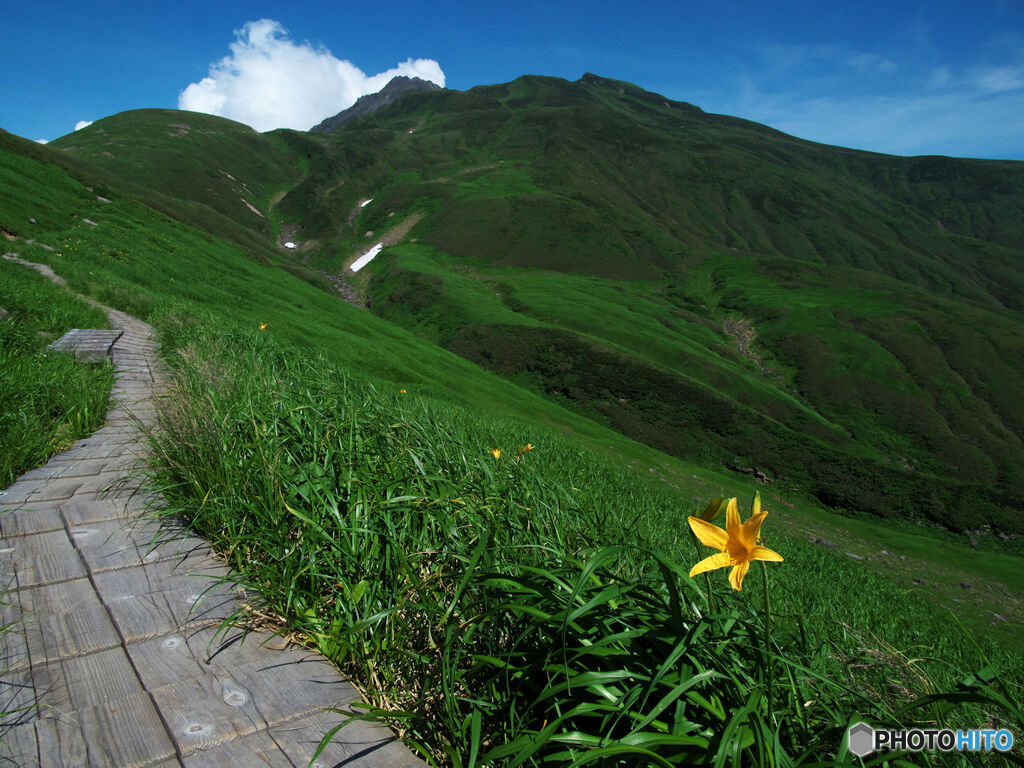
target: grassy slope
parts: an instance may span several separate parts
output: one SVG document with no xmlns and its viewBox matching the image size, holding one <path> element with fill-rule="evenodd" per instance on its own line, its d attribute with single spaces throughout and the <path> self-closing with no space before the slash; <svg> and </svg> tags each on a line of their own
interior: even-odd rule
<svg viewBox="0 0 1024 768">
<path fill-rule="evenodd" d="M 290 154 L 282 145 L 242 124 L 208 115 L 174 110 L 149 109 L 129 111 L 103 119 L 50 143 L 62 151 L 66 165 L 88 168 L 92 178 L 116 179 L 117 186 L 143 195 L 171 215 L 238 244 L 254 255 L 273 258 L 275 251 L 270 245 L 277 228 L 266 212 L 275 193 L 293 184 L 297 173 Z"/>
<path fill-rule="evenodd" d="M 224 307 L 228 324 L 253 327 L 264 321 L 284 342 L 345 360 L 375 377 L 456 397 L 474 405 L 504 403 L 507 410 L 520 413 L 536 411 L 556 423 L 563 423 L 558 410 L 451 355 L 422 343 L 404 331 L 345 304 L 318 289 L 283 275 L 278 269 L 247 257 L 244 251 L 123 196 L 109 203 L 101 202 L 82 183 L 39 162 L 37 158 L 20 153 L 25 141 L 6 135 L 4 160 L 11 178 L 24 178 L 23 187 L 38 189 L 41 170 L 51 173 L 72 191 L 75 201 L 37 217 L 37 225 L 23 224 L 17 231 L 32 235 L 40 242 L 61 246 L 55 251 L 17 241 L 12 247 L 27 258 L 48 263 L 74 288 L 147 318 L 173 311 L 208 318 L 212 307 Z M 25 193 L 16 185 L 15 208 L 4 208 L 4 220 L 26 220 L 46 192 Z M 99 222 L 96 228 L 81 223 L 83 218 Z M 574 426 L 589 427 L 586 421 L 574 419 Z"/>
<path fill-rule="evenodd" d="M 5 487 L 22 473 L 41 464 L 102 424 L 112 381 L 112 368 L 108 365 L 77 365 L 69 355 L 46 352 L 46 345 L 73 328 L 108 328 L 104 312 L 89 306 L 35 271 L 7 260 L 0 260 L 0 306 L 9 314 L 0 323 L 0 377 L 3 381 L 0 399 L 0 486 Z M 50 227 L 77 214 L 81 191 L 59 169 L 40 163 L 23 162 L 0 167 L 0 184 L 5 190 L 2 223 L 7 232 L 19 232 L 28 237 L 38 229 L 46 233 Z M 4 252 L 20 251 L 18 242 L 2 241 Z"/>
<path fill-rule="evenodd" d="M 1021 351 L 1019 209 L 1024 183 L 1021 164 L 936 158 L 893 158 L 809 144 L 744 121 L 709 115 L 636 89 L 592 78 L 573 84 L 548 78 L 523 78 L 509 85 L 414 97 L 342 131 L 311 162 L 311 177 L 280 204 L 306 221 L 305 234 L 317 243 L 311 262 L 328 269 L 370 246 L 393 222 L 418 211 L 427 215 L 409 235 L 421 247 L 393 249 L 367 269 L 375 311 L 486 366 L 549 394 L 637 439 L 692 457 L 695 444 L 710 445 L 705 460 L 759 468 L 810 490 L 829 505 L 887 515 L 924 516 L 958 530 L 990 523 L 1018 532 L 1024 500 L 1023 385 L 1014 365 Z M 551 348 L 580 360 L 612 360 L 602 378 L 571 382 L 551 359 Z M 654 409 L 632 405 L 636 388 L 621 380 L 623 354 L 631 369 L 627 379 L 660 381 L 661 403 Z M 683 401 L 699 401 L 718 431 L 700 430 L 701 415 Z M 344 226 L 355 204 L 369 196 L 375 200 Z M 737 328 L 752 341 L 740 350 Z"/>
<path fill-rule="evenodd" d="M 8 314 L 0 322 L 0 418 L 0 487 L 7 487 L 21 474 L 43 463 L 102 425 L 113 380 L 111 365 L 78 365 L 70 355 L 46 351 L 48 344 L 73 328 L 105 328 L 109 326 L 103 312 L 89 306 L 43 276 L 23 266 L 7 260 L 0 260 L 0 305 Z"/>
</svg>

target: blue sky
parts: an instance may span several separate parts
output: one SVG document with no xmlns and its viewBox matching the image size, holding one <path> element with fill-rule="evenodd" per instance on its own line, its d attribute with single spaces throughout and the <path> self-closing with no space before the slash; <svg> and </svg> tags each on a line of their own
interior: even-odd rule
<svg viewBox="0 0 1024 768">
<path fill-rule="evenodd" d="M 586 71 L 624 80 L 709 111 L 744 117 L 814 141 L 895 154 L 927 154 L 1024 159 L 1024 4 L 1019 0 L 823 3 L 734 0 L 710 2 L 518 2 L 489 7 L 489 3 L 317 2 L 290 4 L 251 2 L 40 2 L 6 3 L 0 127 L 30 139 L 52 139 L 72 131 L 77 124 L 135 107 L 211 108 L 264 129 L 292 121 L 313 123 L 342 109 L 359 94 L 378 87 L 393 71 L 422 73 L 457 89 L 506 81 L 527 73 L 577 79 Z"/>
</svg>

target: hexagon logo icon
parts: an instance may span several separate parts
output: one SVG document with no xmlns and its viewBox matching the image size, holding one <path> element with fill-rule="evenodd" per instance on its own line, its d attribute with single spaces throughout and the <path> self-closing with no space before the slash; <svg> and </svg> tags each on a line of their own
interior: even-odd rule
<svg viewBox="0 0 1024 768">
<path fill-rule="evenodd" d="M 850 727 L 848 731 L 848 737 L 849 751 L 853 754 L 862 758 L 873 751 L 873 739 L 874 729 L 869 725 L 863 722 L 859 722 Z"/>
</svg>

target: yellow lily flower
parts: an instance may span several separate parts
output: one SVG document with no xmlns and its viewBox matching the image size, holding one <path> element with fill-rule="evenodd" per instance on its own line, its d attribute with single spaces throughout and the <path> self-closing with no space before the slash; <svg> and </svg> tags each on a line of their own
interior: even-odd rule
<svg viewBox="0 0 1024 768">
<path fill-rule="evenodd" d="M 707 571 L 729 566 L 733 567 L 729 578 L 731 586 L 738 591 L 742 589 L 742 583 L 752 561 L 759 560 L 782 562 L 783 556 L 758 544 L 760 527 L 768 512 L 760 512 L 759 498 L 755 503 L 751 517 L 741 524 L 736 498 L 731 498 L 726 513 L 726 530 L 722 529 L 698 517 L 688 516 L 688 522 L 695 535 L 705 545 L 721 551 L 717 554 L 711 555 L 694 566 L 689 573 L 691 577 Z"/>
<path fill-rule="evenodd" d="M 496 460 L 500 458 L 502 452 L 500 448 L 497 448 L 492 450 L 489 452 L 493 455 Z"/>
</svg>

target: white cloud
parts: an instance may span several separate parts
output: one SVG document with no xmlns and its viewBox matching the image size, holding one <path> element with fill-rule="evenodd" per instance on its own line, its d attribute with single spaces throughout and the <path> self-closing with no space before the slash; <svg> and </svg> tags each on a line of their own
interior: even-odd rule
<svg viewBox="0 0 1024 768">
<path fill-rule="evenodd" d="M 297 44 L 290 39 L 286 30 L 275 20 L 262 19 L 246 23 L 242 29 L 235 31 L 236 39 L 230 46 L 230 55 L 211 65 L 208 76 L 184 89 L 179 97 L 178 108 L 223 116 L 249 125 L 261 132 L 278 128 L 308 129 L 322 120 L 352 105 L 359 96 L 378 91 L 397 75 L 417 77 L 445 86 L 445 76 L 439 64 L 431 59 L 409 59 L 382 73 L 368 76 L 349 61 L 338 59 L 326 48 L 305 43 Z"/>
<path fill-rule="evenodd" d="M 978 87 L 982 90 L 989 93 L 997 93 L 1014 90 L 1024 87 L 1024 66 L 1003 66 L 986 68 L 978 73 L 976 82 Z"/>
<path fill-rule="evenodd" d="M 89 126 L 94 122 L 90 121 L 81 120 L 76 123 L 74 130 L 77 131 Z"/>
<path fill-rule="evenodd" d="M 49 140 L 45 139 L 36 139 L 35 141 L 36 143 L 45 144 L 49 143 Z"/>
</svg>

